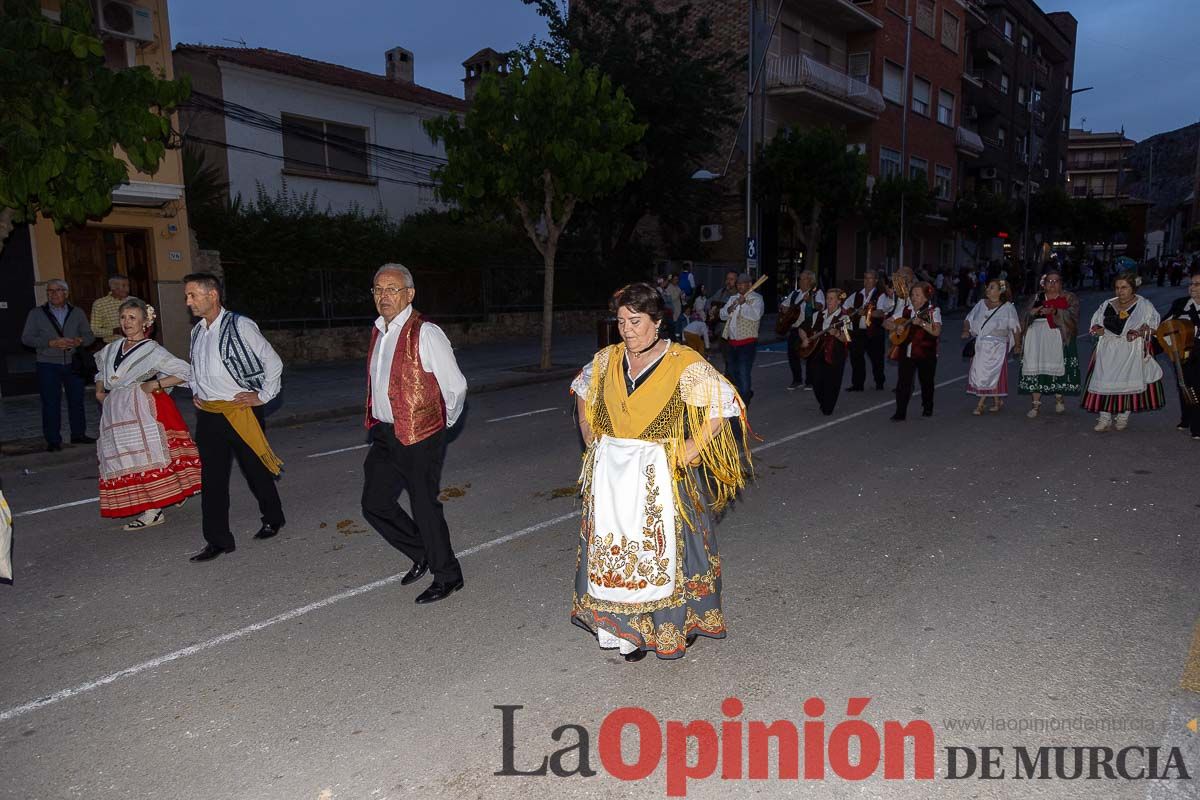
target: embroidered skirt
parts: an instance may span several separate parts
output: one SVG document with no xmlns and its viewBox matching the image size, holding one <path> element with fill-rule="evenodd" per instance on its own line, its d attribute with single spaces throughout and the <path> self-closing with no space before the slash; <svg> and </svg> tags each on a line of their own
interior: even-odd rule
<svg viewBox="0 0 1200 800">
<path fill-rule="evenodd" d="M 1017 390 L 1021 394 L 1047 394 L 1077 396 L 1081 392 L 1081 372 L 1076 341 L 1072 339 L 1063 348 L 1063 356 L 1065 371 L 1062 375 L 1037 374 L 1027 375 L 1022 373 Z"/>
<path fill-rule="evenodd" d="M 167 445 L 169 462 L 163 467 L 99 481 L 100 516 L 114 518 L 125 517 L 174 504 L 200 492 L 201 486 L 201 464 L 197 448 L 173 400 L 165 393 L 152 394 L 155 416 L 163 431 Z"/>
<path fill-rule="evenodd" d="M 1129 394 L 1102 394 L 1085 390 L 1081 407 L 1092 413 L 1106 412 L 1112 414 L 1118 414 L 1128 412 L 1139 412 L 1154 411 L 1164 407 L 1166 398 L 1162 378 L 1149 384 L 1140 392 Z M 1096 358 L 1093 354 L 1088 371 L 1085 386 L 1091 383 L 1091 379 L 1096 365 Z"/>
</svg>

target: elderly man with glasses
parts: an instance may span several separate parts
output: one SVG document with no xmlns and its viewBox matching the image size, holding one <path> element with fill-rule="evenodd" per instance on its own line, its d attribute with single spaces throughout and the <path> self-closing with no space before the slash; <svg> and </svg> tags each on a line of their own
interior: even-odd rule
<svg viewBox="0 0 1200 800">
<path fill-rule="evenodd" d="M 450 342 L 439 327 L 427 321 L 411 306 L 416 292 L 410 270 L 392 262 L 377 269 L 371 290 L 379 316 L 375 321 L 368 359 L 368 379 L 365 421 L 371 446 L 364 462 L 363 515 L 386 541 L 411 559 L 414 565 L 400 581 L 407 586 L 432 571 L 433 583 L 415 599 L 419 605 L 440 601 L 464 586 L 463 575 L 452 546 L 439 495 L 447 429 L 455 424 L 463 409 L 467 384 L 458 366 Z M 411 516 L 396 502 L 406 487 L 409 494 Z"/>
<path fill-rule="evenodd" d="M 49 452 L 62 450 L 61 419 L 61 399 L 64 388 L 66 392 L 72 444 L 90 444 L 96 440 L 86 435 L 86 421 L 84 407 L 84 365 L 82 349 L 92 344 L 95 338 L 85 313 L 68 303 L 69 287 L 65 281 L 55 279 L 48 282 L 46 288 L 48 303 L 30 310 L 22 334 L 22 343 L 36 350 L 36 371 L 41 399 L 43 432 Z"/>
</svg>

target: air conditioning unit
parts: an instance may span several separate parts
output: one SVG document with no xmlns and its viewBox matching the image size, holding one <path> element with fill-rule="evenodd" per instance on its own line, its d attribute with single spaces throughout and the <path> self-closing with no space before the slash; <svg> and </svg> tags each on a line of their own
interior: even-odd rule
<svg viewBox="0 0 1200 800">
<path fill-rule="evenodd" d="M 98 4 L 97 23 L 101 33 L 142 42 L 153 42 L 155 38 L 152 14 L 151 10 L 123 0 L 101 0 Z"/>
<path fill-rule="evenodd" d="M 994 167 L 986 167 L 980 170 L 980 177 L 985 180 L 991 180 L 997 178 L 997 169 Z"/>
<path fill-rule="evenodd" d="M 706 225 L 702 225 L 700 231 L 700 242 L 714 242 L 721 241 L 723 237 L 722 226 L 718 224 L 710 224 Z"/>
</svg>

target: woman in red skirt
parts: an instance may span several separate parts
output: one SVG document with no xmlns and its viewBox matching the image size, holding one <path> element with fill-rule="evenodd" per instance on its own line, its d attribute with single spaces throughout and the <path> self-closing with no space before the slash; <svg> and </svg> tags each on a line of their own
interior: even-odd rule
<svg viewBox="0 0 1200 800">
<path fill-rule="evenodd" d="M 164 520 L 163 508 L 180 504 L 201 490 L 199 453 L 176 406 L 164 389 L 190 381 L 191 367 L 147 336 L 156 316 L 153 308 L 137 298 L 129 298 L 119 307 L 119 322 L 125 338 L 112 342 L 95 355 L 97 366 L 96 397 L 103 405 L 97 449 L 100 475 L 99 490 L 101 516 L 117 518 L 139 515 L 124 526 L 124 530 L 136 530 L 161 524 Z"/>
</svg>

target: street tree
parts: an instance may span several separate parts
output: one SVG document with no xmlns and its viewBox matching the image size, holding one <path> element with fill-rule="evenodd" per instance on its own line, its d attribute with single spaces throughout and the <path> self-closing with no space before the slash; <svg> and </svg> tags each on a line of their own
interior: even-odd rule
<svg viewBox="0 0 1200 800">
<path fill-rule="evenodd" d="M 691 179 L 698 166 L 708 166 L 735 127 L 740 110 L 733 83 L 737 63 L 734 51 L 715 48 L 708 19 L 687 3 L 668 9 L 644 0 L 573 0 L 568 4 L 562 0 L 522 0 L 535 8 L 548 25 L 548 39 L 529 43 L 517 56 L 528 63 L 539 49 L 545 51 L 548 59 L 563 65 L 572 53 L 610 78 L 623 90 L 635 109 L 635 121 L 646 126 L 645 136 L 631 149 L 634 157 L 646 163 L 646 171 L 617 191 L 587 203 L 578 211 L 581 227 L 598 248 L 602 264 L 624 257 L 642 221 L 652 215 L 664 236 L 695 240 L 696 224 L 715 196 L 710 187 Z"/>
<path fill-rule="evenodd" d="M 972 261 L 978 263 L 982 258 L 985 246 L 1001 233 L 1011 230 L 1014 217 L 1014 207 L 1006 198 L 984 190 L 976 190 L 959 196 L 950 214 L 950 228 L 963 237 L 964 245 L 968 246 Z"/>
<path fill-rule="evenodd" d="M 633 105 L 607 76 L 573 56 L 561 67 L 538 54 L 528 66 L 518 64 L 506 75 L 489 75 L 483 80 L 464 119 L 452 115 L 425 122 L 431 138 L 444 143 L 448 162 L 434 173 L 440 196 L 467 211 L 489 216 L 514 213 L 544 260 L 541 368 L 549 369 L 551 360 L 555 262 L 560 240 L 579 204 L 611 194 L 642 174 L 646 166 L 629 153 L 645 132 L 645 126 L 634 121 Z"/>
<path fill-rule="evenodd" d="M 841 220 L 859 210 L 865 197 L 867 168 L 865 158 L 854 148 L 848 147 L 845 132 L 839 129 L 822 127 L 806 129 L 781 129 L 764 148 L 757 164 L 755 184 L 761 203 L 783 207 L 807 249 L 807 269 L 819 270 L 819 250 L 825 234 L 834 229 Z"/>
<path fill-rule="evenodd" d="M 867 211 L 868 227 L 872 233 L 885 239 L 888 256 L 899 255 L 898 248 L 902 230 L 904 238 L 911 240 L 926 217 L 936 211 L 936 203 L 933 191 L 929 187 L 927 178 L 923 175 L 905 178 L 899 175 L 889 175 L 876 181 L 871 193 Z"/>
<path fill-rule="evenodd" d="M 142 173 L 154 174 L 173 139 L 169 115 L 190 93 L 187 79 L 164 80 L 145 65 L 113 72 L 105 66 L 104 51 L 92 25 L 92 4 L 86 0 L 62 0 L 58 21 L 43 15 L 39 0 L 3 0 L 0 21 L 0 176 L 0 249 L 16 223 L 32 221 L 38 213 L 52 220 L 57 231 L 104 216 L 112 207 L 111 191 L 127 181 L 130 164 Z"/>
<path fill-rule="evenodd" d="M 1072 211 L 1072 200 L 1063 187 L 1055 185 L 1041 188 L 1030 200 L 1029 233 L 1030 251 L 1035 250 L 1032 246 L 1040 236 L 1040 242 L 1053 241 L 1065 235 L 1070 228 Z"/>
</svg>

